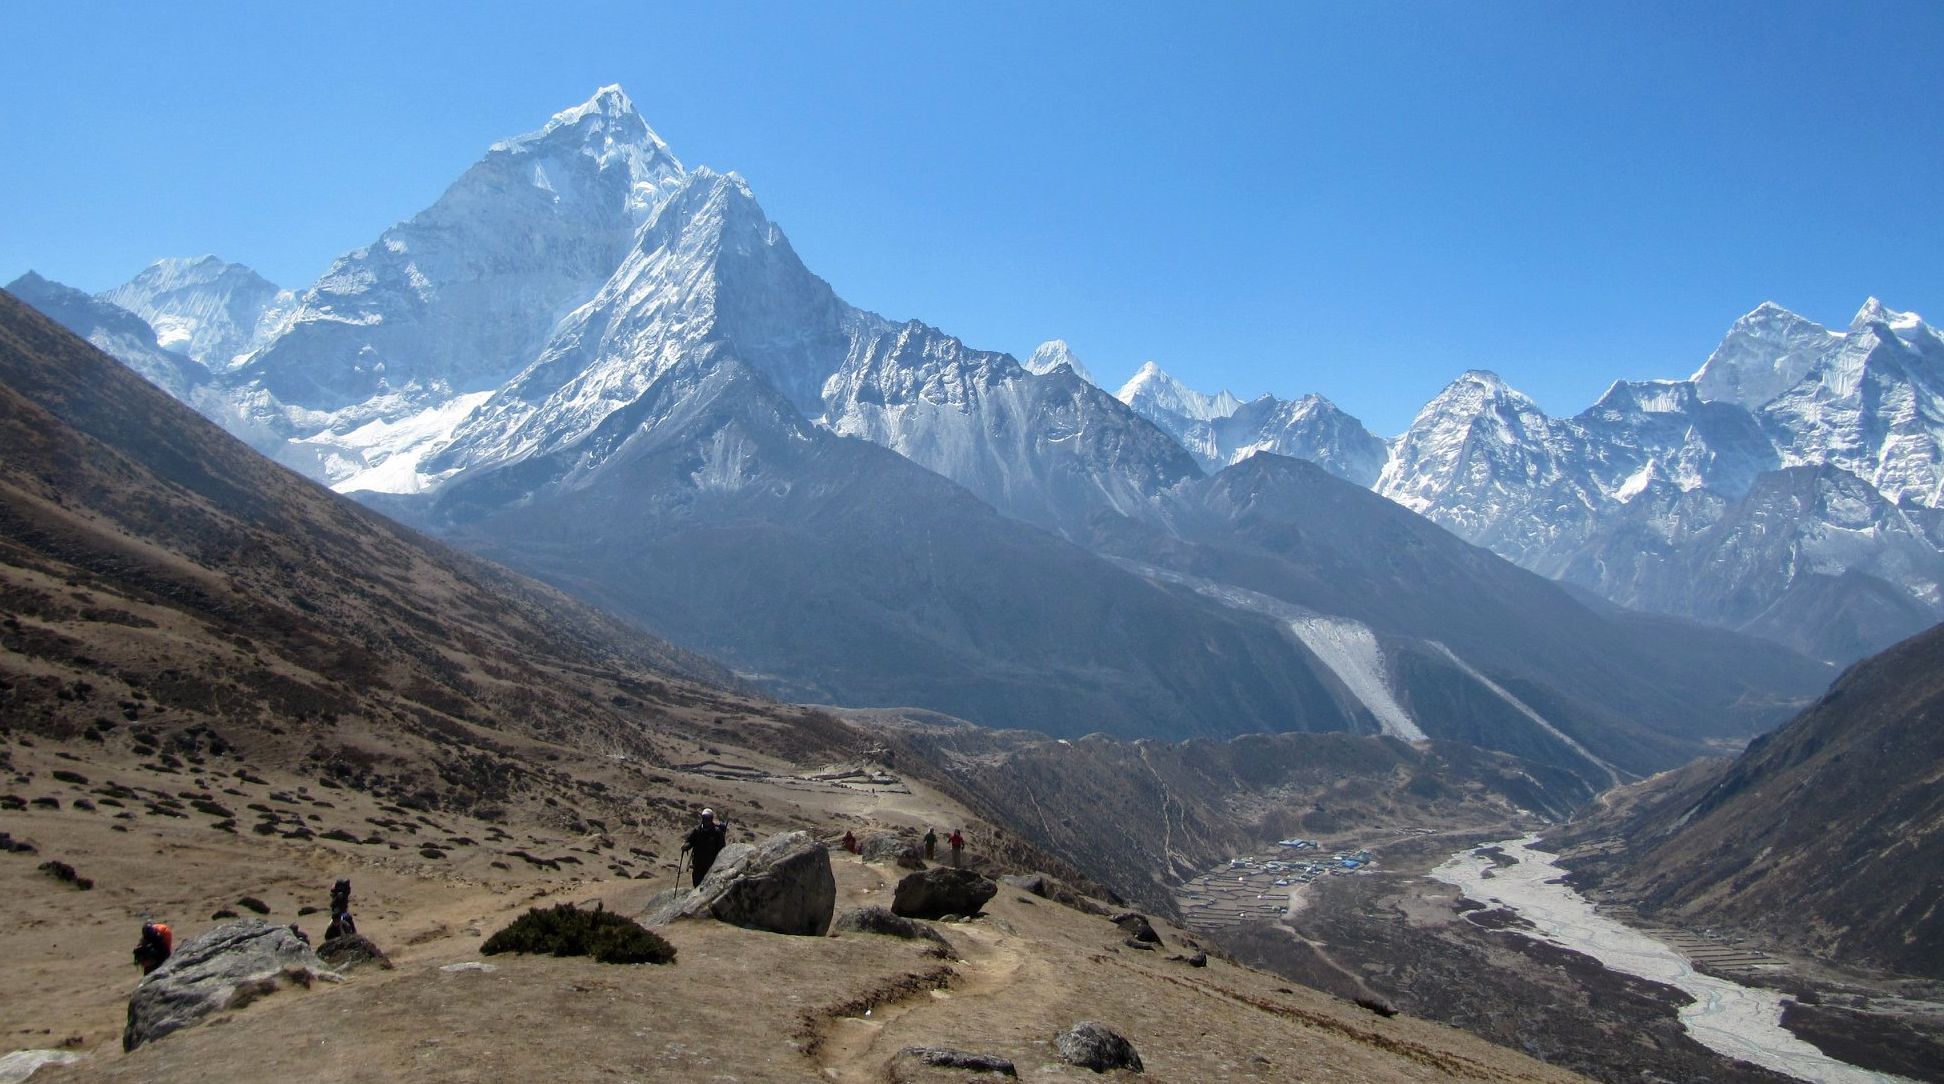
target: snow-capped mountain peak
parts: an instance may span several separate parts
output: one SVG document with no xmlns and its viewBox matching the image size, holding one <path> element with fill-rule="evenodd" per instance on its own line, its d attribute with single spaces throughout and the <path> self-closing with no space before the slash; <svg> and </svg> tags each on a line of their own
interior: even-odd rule
<svg viewBox="0 0 1944 1084">
<path fill-rule="evenodd" d="M 1115 396 L 1141 413 L 1150 415 L 1155 410 L 1165 411 L 1193 421 L 1210 421 L 1232 415 L 1242 406 L 1242 402 L 1226 390 L 1212 396 L 1190 388 L 1167 373 L 1151 360 L 1144 363 Z"/>
<path fill-rule="evenodd" d="M 1838 346 L 1844 337 L 1771 301 L 1767 301 L 1735 321 L 1709 358 L 1691 378 L 1702 400 L 1733 402 L 1753 410 L 1799 383 L 1834 346 Z"/>
<path fill-rule="evenodd" d="M 214 371 L 223 371 L 266 338 L 293 304 L 294 297 L 242 264 L 227 262 L 213 255 L 188 258 L 172 257 L 159 260 L 127 282 L 99 295 L 101 299 L 139 315 L 152 326 L 162 347 L 183 353 Z"/>
<path fill-rule="evenodd" d="M 1029 359 L 1023 363 L 1027 371 L 1040 375 L 1048 374 L 1063 364 L 1069 367 L 1075 375 L 1091 384 L 1099 386 L 1099 382 L 1075 354 L 1064 340 L 1053 339 L 1040 344 Z"/>
<path fill-rule="evenodd" d="M 1873 296 L 1867 299 L 1854 318 L 1851 325 L 1851 332 L 1859 331 L 1872 324 L 1883 324 L 1900 338 L 1909 339 L 1928 328 L 1923 319 L 1918 313 L 1891 309 Z"/>
</svg>

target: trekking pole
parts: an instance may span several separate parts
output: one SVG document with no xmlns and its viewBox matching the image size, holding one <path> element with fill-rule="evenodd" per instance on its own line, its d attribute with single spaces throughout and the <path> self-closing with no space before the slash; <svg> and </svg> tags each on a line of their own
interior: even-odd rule
<svg viewBox="0 0 1944 1084">
<path fill-rule="evenodd" d="M 683 868 L 688 859 L 688 853 L 684 850 L 678 858 L 678 862 L 675 885 L 676 889 L 680 887 L 680 880 Z"/>
</svg>

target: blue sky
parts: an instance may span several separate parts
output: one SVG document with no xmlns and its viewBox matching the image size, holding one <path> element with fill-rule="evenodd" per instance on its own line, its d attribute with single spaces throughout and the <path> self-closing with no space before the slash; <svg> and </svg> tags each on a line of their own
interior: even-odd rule
<svg viewBox="0 0 1944 1084">
<path fill-rule="evenodd" d="M 494 140 L 533 128 L 605 83 L 620 82 L 683 162 L 741 171 L 808 264 L 854 304 L 935 324 L 978 346 L 1020 352 L 1059 335 L 1112 385 L 1149 357 L 1192 384 L 1244 394 L 1322 392 L 1387 435 L 1465 367 L 1493 368 L 1556 414 L 1582 409 L 1615 377 L 1687 376 L 1734 318 L 1766 298 L 1840 324 L 1872 293 L 1896 307 L 1944 315 L 1944 4 L 787 4 L 393 4 L 273 5 L 30 3 L 0 5 L 0 31 L 14 46 L 0 75 L 0 281 L 29 268 L 89 290 L 111 286 L 159 256 L 217 252 L 294 287 L 429 202 Z"/>
</svg>

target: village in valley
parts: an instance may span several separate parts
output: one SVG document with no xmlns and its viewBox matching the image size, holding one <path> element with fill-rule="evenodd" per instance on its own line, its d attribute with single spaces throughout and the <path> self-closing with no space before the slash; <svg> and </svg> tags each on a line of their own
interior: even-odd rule
<svg viewBox="0 0 1944 1084">
<path fill-rule="evenodd" d="M 1200 929 L 1216 929 L 1287 916 L 1298 892 L 1321 877 L 1358 874 L 1371 868 L 1376 859 L 1369 849 L 1355 848 L 1324 853 L 1321 841 L 1293 837 L 1278 841 L 1275 855 L 1231 858 L 1228 862 L 1191 879 L 1178 890 L 1177 897 L 1185 923 Z"/>
</svg>

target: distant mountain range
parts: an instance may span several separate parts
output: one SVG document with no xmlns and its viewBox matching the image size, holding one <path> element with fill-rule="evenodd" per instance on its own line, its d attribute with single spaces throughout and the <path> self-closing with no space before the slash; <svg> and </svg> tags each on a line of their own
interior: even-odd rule
<svg viewBox="0 0 1944 1084">
<path fill-rule="evenodd" d="M 527 135 L 496 143 L 428 209 L 340 258 L 318 283 L 289 294 L 221 260 L 166 261 L 97 299 L 30 276 L 9 287 L 275 459 L 406 521 L 561 586 L 796 698 L 937 709 L 992 725 L 1158 737 L 1327 729 L 1460 740 L 1562 765 L 1597 786 L 1658 769 L 1764 730 L 1823 684 L 1828 668 L 1773 642 L 1620 609 L 1522 570 L 1461 540 L 1527 536 L 1538 504 L 1507 472 L 1575 445 L 1559 423 L 1530 422 L 1548 440 L 1495 439 L 1499 406 L 1519 411 L 1515 394 L 1474 373 L 1400 441 L 1387 444 L 1319 397 L 1288 403 L 1196 394 L 1151 368 L 1110 396 L 1061 343 L 1049 343 L 1024 365 L 916 321 L 897 322 L 849 305 L 803 265 L 740 176 L 684 167 L 613 86 Z M 1916 619 L 1926 602 L 1880 564 L 1833 569 L 1822 594 L 1783 573 L 1787 606 L 1804 620 L 1846 614 L 1865 640 L 1886 619 Z M 1774 579 L 1777 546 L 1769 535 L 1736 538 L 1750 584 Z M 1761 508 L 1833 505 L 1820 488 L 1783 485 Z M 1474 481 L 1497 502 L 1463 518 L 1439 502 Z M 1744 505 L 1774 472 L 1752 442 Z M 1671 501 L 1694 492 L 1653 475 L 1634 488 Z M 1395 474 L 1409 457 L 1436 481 L 1413 489 Z M 1682 550 L 1632 579 L 1675 578 Z M 1863 577 L 1874 593 L 1861 605 L 1841 577 Z M 1889 545 L 1873 520 L 1866 554 Z"/>
<path fill-rule="evenodd" d="M 1186 389 L 1149 362 L 1118 397 L 1178 439 L 1210 471 L 1266 450 L 1314 461 L 1341 478 L 1366 486 L 1525 567 L 1632 608 L 1685 617 L 1753 633 L 1832 661 L 1850 661 L 1944 619 L 1944 451 L 1944 336 L 1913 314 L 1890 310 L 1872 297 L 1845 331 L 1829 330 L 1768 302 L 1735 322 L 1706 363 L 1688 380 L 1617 381 L 1596 404 L 1571 419 L 1555 419 L 1490 372 L 1466 372 L 1423 408 L 1404 435 L 1384 442 L 1320 396 L 1288 401 L 1267 395 L 1248 403 Z"/>
</svg>

